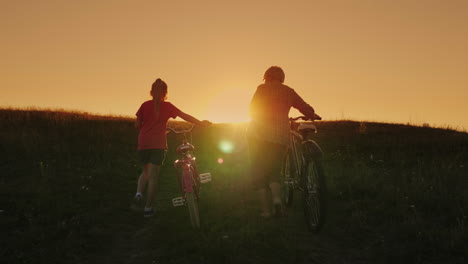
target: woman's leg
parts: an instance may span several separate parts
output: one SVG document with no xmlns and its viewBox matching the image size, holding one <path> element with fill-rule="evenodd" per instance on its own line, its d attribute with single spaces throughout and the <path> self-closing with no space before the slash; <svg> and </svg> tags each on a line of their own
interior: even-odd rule
<svg viewBox="0 0 468 264">
<path fill-rule="evenodd" d="M 266 188 L 262 188 L 257 191 L 260 202 L 261 210 L 261 216 L 266 217 L 270 217 L 272 214 L 271 210 L 270 195 L 269 190 Z"/>
<path fill-rule="evenodd" d="M 250 138 L 249 141 L 249 148 L 250 160 L 251 174 L 252 180 L 254 187 L 257 191 L 261 213 L 261 216 L 267 217 L 271 216 L 271 202 L 270 191 L 268 188 L 267 182 L 265 177 L 266 171 L 264 155 L 262 154 L 265 143 L 257 139 Z"/>
<path fill-rule="evenodd" d="M 285 213 L 282 201 L 282 187 L 280 182 L 282 181 L 281 174 L 281 164 L 284 159 L 287 152 L 287 148 L 285 146 L 277 144 L 271 144 L 271 160 L 270 169 L 267 174 L 270 176 L 269 181 L 269 187 L 271 191 L 272 202 L 274 209 L 274 215 L 279 216 L 284 215 Z"/>
<path fill-rule="evenodd" d="M 280 183 L 276 182 L 271 182 L 269 185 L 272 195 L 272 201 L 274 205 L 279 204 L 281 205 L 282 203 L 282 192 Z"/>
<path fill-rule="evenodd" d="M 272 195 L 272 200 L 274 212 L 272 213 L 276 216 L 284 216 L 287 214 L 283 205 L 282 198 L 282 193 L 281 184 L 277 182 L 271 182 L 269 185 Z"/>
</svg>

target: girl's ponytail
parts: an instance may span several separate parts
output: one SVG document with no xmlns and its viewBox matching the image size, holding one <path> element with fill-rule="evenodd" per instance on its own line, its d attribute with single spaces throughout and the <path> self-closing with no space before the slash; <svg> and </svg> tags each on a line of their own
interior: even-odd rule
<svg viewBox="0 0 468 264">
<path fill-rule="evenodd" d="M 161 103 L 161 102 L 165 100 L 167 95 L 167 85 L 164 81 L 159 78 L 152 84 L 151 96 L 152 95 L 153 96 L 154 108 L 155 115 L 157 120 L 159 117 L 159 111 Z"/>
</svg>

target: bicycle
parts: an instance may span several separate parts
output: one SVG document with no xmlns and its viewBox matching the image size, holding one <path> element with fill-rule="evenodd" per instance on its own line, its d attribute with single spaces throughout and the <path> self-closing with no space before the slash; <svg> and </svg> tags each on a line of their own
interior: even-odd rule
<svg viewBox="0 0 468 264">
<path fill-rule="evenodd" d="M 171 128 L 167 128 L 167 130 L 176 134 L 183 134 L 182 144 L 178 146 L 176 150 L 180 157 L 174 161 L 174 165 L 177 171 L 177 178 L 181 196 L 172 199 L 172 203 L 174 207 L 183 206 L 187 206 L 191 223 L 194 228 L 199 228 L 200 226 L 199 208 L 200 190 L 200 184 L 210 182 L 211 180 L 211 174 L 207 173 L 199 174 L 196 165 L 196 158 L 193 154 L 195 148 L 191 143 L 187 139 L 186 134 L 191 132 L 194 126 L 187 130 L 177 131 Z"/>
<path fill-rule="evenodd" d="M 318 144 L 311 139 L 312 135 L 318 132 L 316 127 L 313 121 L 303 116 L 289 118 L 290 126 L 290 146 L 283 162 L 283 199 L 286 206 L 291 208 L 293 201 L 294 191 L 298 190 L 302 192 L 302 203 L 307 226 L 310 231 L 317 233 L 321 230 L 325 222 L 326 210 L 326 192 L 327 194 L 326 182 L 322 162 L 323 152 Z M 296 122 L 300 119 L 304 121 L 309 120 L 313 122 Z"/>
</svg>

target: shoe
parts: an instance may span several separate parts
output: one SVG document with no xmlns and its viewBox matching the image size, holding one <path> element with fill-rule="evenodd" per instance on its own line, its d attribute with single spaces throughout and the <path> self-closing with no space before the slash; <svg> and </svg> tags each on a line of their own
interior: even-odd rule
<svg viewBox="0 0 468 264">
<path fill-rule="evenodd" d="M 259 214 L 260 218 L 265 219 L 269 219 L 273 216 L 269 213 L 263 212 Z"/>
<path fill-rule="evenodd" d="M 274 215 L 275 217 L 279 217 L 286 216 L 286 212 L 284 210 L 283 206 L 280 204 L 275 204 L 274 207 Z"/>
<path fill-rule="evenodd" d="M 144 217 L 151 217 L 155 215 L 155 210 L 153 208 L 149 209 L 149 210 L 145 208 L 144 213 Z"/>
<path fill-rule="evenodd" d="M 140 211 L 142 208 L 142 196 L 135 196 L 133 200 L 131 205 L 131 209 Z"/>
</svg>

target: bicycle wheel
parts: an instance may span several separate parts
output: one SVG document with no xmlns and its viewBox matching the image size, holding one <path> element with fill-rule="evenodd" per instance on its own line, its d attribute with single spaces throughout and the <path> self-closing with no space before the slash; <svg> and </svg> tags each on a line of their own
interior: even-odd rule
<svg viewBox="0 0 468 264">
<path fill-rule="evenodd" d="M 198 228 L 200 227 L 199 210 L 198 202 L 198 198 L 195 193 L 196 192 L 188 192 L 190 193 L 186 193 L 186 202 L 190 217 L 191 223 L 194 228 Z"/>
<path fill-rule="evenodd" d="M 315 157 L 308 157 L 303 165 L 302 176 L 303 198 L 303 206 L 306 223 L 309 230 L 315 233 L 319 232 L 325 223 L 326 209 L 326 183 L 323 169 L 320 158 Z"/>
<path fill-rule="evenodd" d="M 194 177 L 194 171 L 193 167 L 187 167 L 184 171 L 184 177 L 183 177 L 185 189 L 185 200 L 188 210 L 190 218 L 191 223 L 194 228 L 200 228 L 199 209 L 198 203 L 199 199 L 198 193 L 199 189 L 199 186 Z"/>
<path fill-rule="evenodd" d="M 293 163 L 293 156 L 291 151 L 289 150 L 287 153 L 283 162 L 282 171 L 283 178 L 282 191 L 283 200 L 284 204 L 288 207 L 292 207 L 291 206 L 293 202 L 294 188 L 294 183 L 295 167 Z"/>
</svg>

